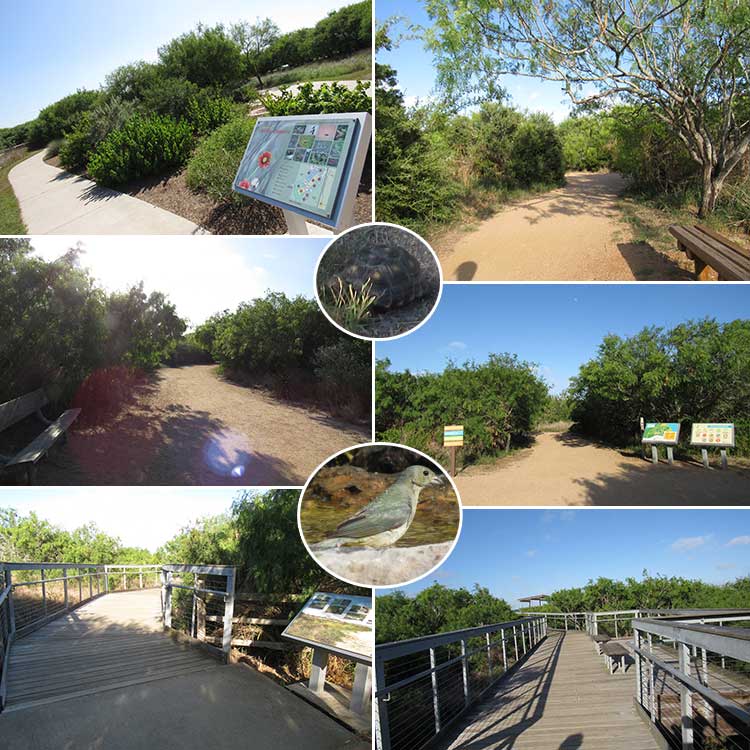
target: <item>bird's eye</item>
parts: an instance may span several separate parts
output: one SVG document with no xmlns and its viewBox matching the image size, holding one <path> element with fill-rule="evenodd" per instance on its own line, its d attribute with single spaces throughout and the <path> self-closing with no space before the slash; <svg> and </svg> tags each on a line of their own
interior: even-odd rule
<svg viewBox="0 0 750 750">
<path fill-rule="evenodd" d="M 424 476 L 427 476 L 429 472 L 427 471 L 429 470 L 424 470 L 423 473 Z"/>
</svg>

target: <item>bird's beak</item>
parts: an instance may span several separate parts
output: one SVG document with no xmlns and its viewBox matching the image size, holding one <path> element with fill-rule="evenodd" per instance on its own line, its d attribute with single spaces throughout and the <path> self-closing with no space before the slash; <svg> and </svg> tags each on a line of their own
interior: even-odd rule
<svg viewBox="0 0 750 750">
<path fill-rule="evenodd" d="M 444 486 L 447 482 L 446 478 L 443 476 L 434 476 L 436 477 L 432 479 L 429 484 L 431 485 L 440 486 Z"/>
</svg>

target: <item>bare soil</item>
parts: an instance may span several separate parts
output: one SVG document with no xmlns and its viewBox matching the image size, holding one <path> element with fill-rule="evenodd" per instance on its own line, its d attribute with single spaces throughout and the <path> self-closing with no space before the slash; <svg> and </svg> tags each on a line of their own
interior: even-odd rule
<svg viewBox="0 0 750 750">
<path fill-rule="evenodd" d="M 531 447 L 489 466 L 473 467 L 459 473 L 455 480 L 464 506 L 625 505 L 670 505 L 745 504 L 750 494 L 750 470 L 732 465 L 732 458 L 728 470 L 713 468 L 706 470 L 699 464 L 687 461 L 677 461 L 671 467 L 664 459 L 657 466 L 637 456 L 601 445 L 569 432 L 539 434 Z M 662 460 L 665 454 L 663 447 L 660 452 Z"/>
<path fill-rule="evenodd" d="M 625 180 L 617 173 L 568 173 L 565 187 L 528 199 L 511 203 L 508 207 L 476 226 L 462 232 L 456 231 L 442 237 L 436 242 L 446 280 L 467 281 L 530 280 L 688 280 L 692 278 L 690 263 L 675 247 L 672 251 L 657 250 L 647 242 L 632 242 L 633 229 L 624 221 L 620 196 L 625 187 Z"/>
<path fill-rule="evenodd" d="M 164 368 L 133 387 L 130 397 L 116 413 L 92 424 L 84 418 L 87 406 L 84 402 L 82 417 L 70 432 L 67 441 L 39 466 L 36 483 L 55 485 L 190 485 L 301 486 L 316 466 L 331 454 L 355 443 L 370 439 L 368 432 L 362 427 L 334 419 L 320 412 L 287 404 L 257 390 L 237 385 L 221 379 L 214 365 L 196 365 L 179 368 Z"/>
</svg>

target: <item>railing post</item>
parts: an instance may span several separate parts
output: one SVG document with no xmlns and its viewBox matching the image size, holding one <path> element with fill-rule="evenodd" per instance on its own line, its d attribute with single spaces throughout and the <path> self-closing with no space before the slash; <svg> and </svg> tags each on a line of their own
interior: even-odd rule
<svg viewBox="0 0 750 750">
<path fill-rule="evenodd" d="M 466 640 L 462 638 L 461 643 L 462 669 L 462 677 L 464 697 L 465 706 L 469 706 L 469 692 L 468 669 L 468 660 L 466 652 Z"/>
<path fill-rule="evenodd" d="M 518 643 L 516 626 L 514 624 L 513 629 L 514 647 L 515 655 L 515 659 L 514 664 L 518 661 L 519 657 L 518 648 Z"/>
<path fill-rule="evenodd" d="M 650 703 L 649 705 L 651 718 L 653 723 L 657 722 L 656 709 L 655 682 L 653 656 L 653 645 L 652 634 L 648 633 L 647 637 L 649 656 L 649 693 Z"/>
<path fill-rule="evenodd" d="M 43 614 L 46 618 L 47 612 L 46 587 L 46 582 L 45 584 L 46 576 L 45 570 L 43 567 L 40 571 L 41 575 L 40 577 L 41 581 L 42 595 Z"/>
<path fill-rule="evenodd" d="M 377 695 L 375 702 L 376 724 L 376 735 L 379 736 L 380 742 L 377 746 L 379 750 L 391 750 L 391 744 L 388 711 L 388 702 L 390 699 L 390 695 Z M 375 684 L 376 694 L 385 688 L 384 662 L 378 658 L 378 654 L 376 649 L 374 662 L 375 672 Z"/>
<path fill-rule="evenodd" d="M 14 637 L 16 630 L 15 613 L 14 606 L 13 593 L 12 574 L 10 568 L 6 568 L 6 585 L 10 588 L 8 598 L 9 636 L 9 640 Z"/>
<path fill-rule="evenodd" d="M 163 599 L 164 603 L 163 620 L 164 627 L 171 628 L 171 581 L 172 575 L 171 571 L 163 570 L 164 584 L 163 582 L 164 595 Z"/>
<path fill-rule="evenodd" d="M 487 659 L 488 677 L 491 682 L 492 676 L 492 664 L 491 653 L 490 636 L 489 632 L 485 633 Z"/>
<path fill-rule="evenodd" d="M 89 599 L 93 597 L 92 573 L 92 569 L 90 567 L 88 570 L 89 596 Z"/>
<path fill-rule="evenodd" d="M 67 612 L 69 608 L 68 587 L 68 568 L 64 566 L 63 571 L 63 577 L 64 599 L 64 610 Z"/>
<path fill-rule="evenodd" d="M 507 664 L 506 641 L 506 630 L 502 628 L 501 632 L 502 638 L 502 649 L 503 667 L 503 671 L 507 672 L 508 667 Z"/>
<path fill-rule="evenodd" d="M 527 651 L 526 642 L 526 635 L 524 625 L 522 622 L 521 629 L 522 643 L 523 651 L 524 655 L 525 655 Z"/>
<path fill-rule="evenodd" d="M 693 717 L 692 694 L 690 690 L 685 684 L 680 685 L 681 699 L 682 750 L 693 750 L 694 745 L 693 728 Z M 690 650 L 687 644 L 678 642 L 679 664 L 680 671 L 686 676 L 690 676 Z"/>
<path fill-rule="evenodd" d="M 433 705 L 433 710 L 436 735 L 440 733 L 440 718 L 438 692 L 437 675 L 435 670 L 436 666 L 435 649 L 431 647 L 429 650 L 430 658 L 431 678 Z"/>
<path fill-rule="evenodd" d="M 109 566 L 105 564 L 104 573 L 105 594 L 109 593 Z"/>
<path fill-rule="evenodd" d="M 81 568 L 76 568 L 77 572 L 78 570 L 77 577 L 79 594 L 79 598 L 78 603 L 80 604 L 83 599 L 82 592 L 82 579 L 80 573 Z"/>
<path fill-rule="evenodd" d="M 127 591 L 127 574 L 125 569 L 123 569 L 122 574 L 123 587 L 123 591 Z"/>
<path fill-rule="evenodd" d="M 617 614 L 615 612 L 614 616 L 614 620 L 615 636 L 616 640 L 619 637 L 618 626 Z"/>
<path fill-rule="evenodd" d="M 140 589 L 143 589 L 143 569 L 139 567 L 139 585 Z"/>
<path fill-rule="evenodd" d="M 634 651 L 636 675 L 636 697 L 640 706 L 644 707 L 643 693 L 642 670 L 642 658 L 640 652 L 642 646 L 641 633 L 634 625 L 633 630 Z"/>
<path fill-rule="evenodd" d="M 234 607 L 235 595 L 235 579 L 236 571 L 233 567 L 227 575 L 224 619 L 223 626 L 223 639 L 222 646 L 226 659 L 229 660 L 231 654 L 232 628 Z"/>
</svg>

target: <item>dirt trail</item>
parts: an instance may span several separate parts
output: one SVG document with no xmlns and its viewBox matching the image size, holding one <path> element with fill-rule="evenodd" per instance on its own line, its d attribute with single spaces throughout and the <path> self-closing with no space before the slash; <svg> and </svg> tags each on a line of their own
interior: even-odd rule
<svg viewBox="0 0 750 750">
<path fill-rule="evenodd" d="M 440 243 L 445 249 L 440 255 L 446 280 L 469 281 L 530 280 L 657 280 L 686 279 L 690 276 L 675 260 L 657 251 L 648 244 L 631 242 L 632 232 L 623 219 L 618 199 L 625 185 L 624 179 L 617 173 L 568 173 L 566 186 L 539 196 L 514 203 L 482 223 L 476 230 L 459 234 Z"/>
<path fill-rule="evenodd" d="M 302 485 L 314 468 L 329 455 L 352 444 L 371 439 L 366 429 L 338 421 L 322 413 L 290 405 L 255 390 L 232 384 L 219 378 L 213 365 L 161 369 L 146 386 L 140 387 L 134 401 L 115 418 L 103 426 L 78 428 L 72 431 L 66 444 L 40 465 L 37 482 L 43 484 L 248 485 Z"/>
<path fill-rule="evenodd" d="M 750 495 L 750 472 L 741 469 L 707 470 L 700 466 L 680 461 L 671 466 L 663 462 L 656 466 L 638 457 L 627 456 L 614 449 L 600 446 L 571 433 L 542 433 L 532 447 L 491 467 L 473 467 L 458 475 L 456 482 L 464 506 L 598 505 L 669 505 L 746 504 Z"/>
</svg>

